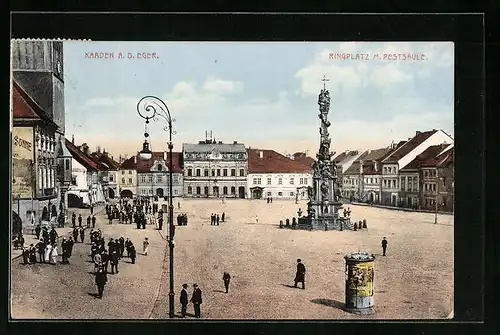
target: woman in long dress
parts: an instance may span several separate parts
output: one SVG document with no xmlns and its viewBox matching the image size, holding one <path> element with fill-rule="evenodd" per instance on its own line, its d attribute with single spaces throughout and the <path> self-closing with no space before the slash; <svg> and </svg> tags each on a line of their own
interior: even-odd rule
<svg viewBox="0 0 500 335">
<path fill-rule="evenodd" d="M 56 259 L 58 255 L 58 250 L 56 249 L 58 249 L 56 244 L 54 244 L 52 248 L 51 257 L 51 262 L 54 266 L 57 262 Z"/>
<path fill-rule="evenodd" d="M 143 254 L 146 255 L 147 255 L 149 244 L 148 238 L 146 236 L 143 242 Z"/>
<path fill-rule="evenodd" d="M 52 249 L 52 245 L 49 243 L 48 242 L 45 248 L 45 252 L 44 259 L 45 263 L 49 263 L 50 261 L 50 256 Z"/>
</svg>

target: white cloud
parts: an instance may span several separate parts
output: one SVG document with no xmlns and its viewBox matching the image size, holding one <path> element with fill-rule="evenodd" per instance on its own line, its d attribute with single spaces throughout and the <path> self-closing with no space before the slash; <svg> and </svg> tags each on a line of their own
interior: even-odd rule
<svg viewBox="0 0 500 335">
<path fill-rule="evenodd" d="M 203 86 L 203 90 L 207 92 L 211 92 L 222 95 L 225 94 L 230 94 L 242 92 L 244 86 L 242 82 L 238 81 L 223 80 L 214 78 L 210 78 L 205 81 Z"/>
<path fill-rule="evenodd" d="M 393 84 L 398 83 L 402 83 L 410 81 L 413 79 L 413 74 L 404 72 L 398 67 L 397 63 L 392 62 L 381 66 L 373 68 L 369 77 L 372 83 L 377 86 L 384 86 Z"/>
</svg>

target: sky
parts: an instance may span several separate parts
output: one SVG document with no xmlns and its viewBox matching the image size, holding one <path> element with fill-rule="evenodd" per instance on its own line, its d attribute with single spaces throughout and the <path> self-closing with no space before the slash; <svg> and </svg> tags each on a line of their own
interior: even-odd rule
<svg viewBox="0 0 500 335">
<path fill-rule="evenodd" d="M 331 97 L 329 117 L 332 151 L 377 149 L 414 136 L 416 131 L 441 129 L 454 137 L 454 46 L 452 42 L 327 42 L 323 43 L 295 42 L 114 42 L 64 41 L 64 63 L 66 136 L 69 140 L 74 136 L 76 145 L 86 142 L 93 150 L 99 146 L 117 157 L 121 154 L 133 155 L 143 147 L 144 120 L 137 114 L 137 104 L 143 96 L 152 95 L 161 98 L 167 105 L 174 122 L 174 151 L 182 151 L 182 143 L 195 143 L 205 139 L 205 131 L 210 130 L 217 141 L 228 143 L 237 141 L 251 148 L 271 149 L 286 154 L 302 151 L 313 157 L 319 148 L 318 94 L 325 83 Z M 165 151 L 168 135 L 160 122 L 152 122 L 148 127 L 153 151 Z M 418 55 L 417 59 L 398 59 L 393 54 Z M 112 53 L 114 58 L 93 58 L 100 53 Z M 151 59 L 138 58 L 136 53 L 150 53 Z"/>
</svg>

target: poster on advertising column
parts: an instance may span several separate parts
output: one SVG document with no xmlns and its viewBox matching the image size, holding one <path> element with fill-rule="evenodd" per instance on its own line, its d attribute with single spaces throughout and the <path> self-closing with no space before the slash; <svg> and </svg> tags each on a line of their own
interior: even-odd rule
<svg viewBox="0 0 500 335">
<path fill-rule="evenodd" d="M 28 198 L 32 197 L 34 178 L 32 163 L 33 161 L 33 127 L 13 127 L 12 134 L 12 194 L 13 198 Z"/>
</svg>

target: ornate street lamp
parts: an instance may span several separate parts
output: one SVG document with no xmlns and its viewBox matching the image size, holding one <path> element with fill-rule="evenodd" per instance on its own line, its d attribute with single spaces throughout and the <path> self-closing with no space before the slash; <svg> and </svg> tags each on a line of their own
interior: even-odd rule
<svg viewBox="0 0 500 335">
<path fill-rule="evenodd" d="M 173 223 L 173 157 L 172 152 L 173 148 L 172 137 L 173 133 L 172 124 L 175 120 L 171 118 L 170 112 L 166 104 L 160 99 L 154 96 L 145 96 L 137 103 L 137 111 L 140 116 L 146 120 L 146 127 L 150 120 L 157 121 L 162 118 L 167 125 L 162 129 L 169 132 L 169 140 L 168 144 L 169 154 L 169 192 L 168 196 L 169 200 L 169 252 L 169 272 L 170 277 L 169 300 L 169 318 L 174 318 L 174 310 L 175 306 L 174 299 L 174 239 L 175 227 Z M 152 158 L 152 153 L 147 142 L 147 138 L 149 135 L 146 128 L 145 137 L 145 141 L 143 145 L 143 149 L 139 154 L 141 158 L 148 159 Z"/>
</svg>

